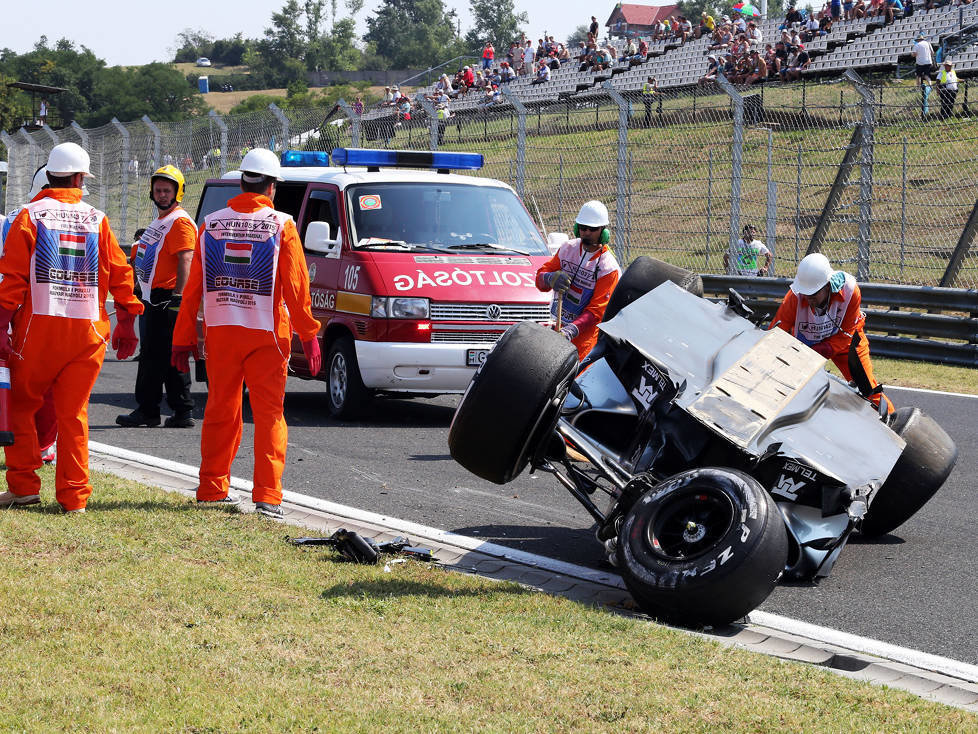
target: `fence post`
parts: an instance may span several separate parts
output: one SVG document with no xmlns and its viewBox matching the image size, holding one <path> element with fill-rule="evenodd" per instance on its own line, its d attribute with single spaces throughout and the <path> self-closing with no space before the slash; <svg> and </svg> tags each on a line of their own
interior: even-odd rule
<svg viewBox="0 0 978 734">
<path fill-rule="evenodd" d="M 15 150 L 15 143 L 12 137 L 6 131 L 0 130 L 0 140 L 6 148 L 8 161 L 8 185 L 10 175 L 17 167 L 14 162 Z M 2 180 L 0 180 L 0 200 L 4 201 L 2 211 L 5 212 L 12 208 L 11 203 L 6 200 L 6 192 L 9 191 L 9 184 L 4 190 L 2 184 Z"/>
<path fill-rule="evenodd" d="M 711 147 L 708 152 L 708 186 L 707 190 L 706 235 L 705 270 L 709 270 L 710 247 L 710 243 L 712 227 L 712 195 L 713 173 L 713 150 Z"/>
<path fill-rule="evenodd" d="M 617 168 L 615 242 L 616 256 L 620 263 L 624 264 L 630 261 L 630 233 L 627 226 L 628 214 L 628 184 L 629 180 L 628 169 L 628 141 L 627 136 L 630 107 L 628 100 L 615 88 L 610 81 L 606 81 L 601 84 L 618 107 L 617 152 Z"/>
<path fill-rule="evenodd" d="M 775 275 L 776 255 L 776 224 L 777 210 L 776 206 L 777 194 L 777 184 L 773 176 L 773 131 L 769 129 L 768 134 L 767 163 L 767 198 L 766 221 L 766 233 L 767 245 L 772 255 L 772 263 L 767 276 Z"/>
<path fill-rule="evenodd" d="M 161 132 L 157 125 L 145 114 L 140 119 L 147 127 L 153 135 L 153 162 L 152 167 L 155 171 L 162 165 L 161 148 Z"/>
<path fill-rule="evenodd" d="M 744 113 L 744 102 L 742 97 L 722 73 L 718 73 L 716 78 L 717 82 L 733 102 L 733 130 L 731 151 L 732 155 L 730 232 L 728 249 L 729 254 L 727 274 L 734 274 L 737 260 L 736 251 L 738 235 L 740 228 L 740 215 L 742 172 Z"/>
<path fill-rule="evenodd" d="M 287 150 L 290 145 L 290 132 L 288 119 L 281 109 L 274 103 L 270 103 L 268 107 L 281 125 L 282 133 L 282 141 L 281 146 L 282 150 Z"/>
<path fill-rule="evenodd" d="M 117 118 L 113 117 L 111 123 L 121 134 L 123 141 L 122 153 L 121 200 L 121 210 L 120 215 L 121 227 L 121 231 L 125 233 L 129 233 L 128 222 L 128 188 L 130 153 L 130 137 L 129 133 L 123 125 L 119 122 Z"/>
<path fill-rule="evenodd" d="M 87 132 L 75 121 L 71 121 L 70 126 L 80 138 L 82 147 L 86 149 L 87 152 L 92 152 L 88 150 L 89 138 Z"/>
<path fill-rule="evenodd" d="M 859 143 L 862 138 L 862 124 L 860 123 L 854 129 L 850 141 L 838 170 L 834 181 L 820 215 L 814 232 L 805 254 L 820 252 L 830 221 L 855 161 L 855 158 Z"/>
<path fill-rule="evenodd" d="M 862 122 L 860 178 L 860 194 L 857 269 L 857 281 L 868 281 L 870 277 L 870 245 L 872 217 L 873 174 L 874 154 L 873 146 L 874 120 L 874 97 L 867 84 L 850 68 L 844 75 L 853 84 L 862 101 Z"/>
<path fill-rule="evenodd" d="M 53 129 L 46 123 L 42 124 L 42 129 L 49 137 L 52 141 L 53 145 L 59 145 L 60 141 L 57 135 Z"/>
<path fill-rule="evenodd" d="M 40 164 L 38 162 L 38 153 L 39 147 L 23 126 L 18 132 L 25 140 L 27 143 L 31 152 L 31 156 L 30 175 L 39 168 Z"/>
<path fill-rule="evenodd" d="M 220 116 L 211 108 L 209 115 L 213 122 L 218 125 L 220 132 L 220 175 L 223 176 L 227 171 L 226 159 L 228 143 L 228 129 L 221 116 Z"/>
<path fill-rule="evenodd" d="M 351 141 L 352 147 L 356 148 L 360 147 L 360 138 L 361 118 L 349 104 L 341 97 L 337 102 L 337 104 L 350 121 L 351 127 Z"/>
<path fill-rule="evenodd" d="M 526 123 L 527 109 L 514 93 L 505 85 L 501 85 L 502 93 L 516 111 L 518 116 L 517 121 L 516 180 L 516 192 L 523 199 L 525 184 L 526 162 Z"/>
<path fill-rule="evenodd" d="M 966 225 L 954 250 L 946 270 L 941 279 L 939 286 L 944 287 L 953 287 L 961 267 L 969 252 L 972 243 L 978 230 L 978 199 L 976 201 Z"/>
<path fill-rule="evenodd" d="M 431 101 L 425 98 L 422 93 L 418 93 L 415 98 L 415 102 L 421 106 L 425 111 L 429 120 L 430 135 L 429 150 L 433 151 L 437 151 L 439 142 L 438 127 L 439 121 L 437 117 L 437 111 Z"/>
</svg>

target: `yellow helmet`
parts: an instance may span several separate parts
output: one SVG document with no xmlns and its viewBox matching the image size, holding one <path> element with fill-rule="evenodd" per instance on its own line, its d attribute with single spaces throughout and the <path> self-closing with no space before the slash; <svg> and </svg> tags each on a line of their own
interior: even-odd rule
<svg viewBox="0 0 978 734">
<path fill-rule="evenodd" d="M 177 189 L 175 200 L 178 204 L 182 201 L 185 191 L 185 178 L 181 171 L 173 165 L 165 165 L 154 172 L 150 179 L 150 184 L 152 189 L 153 179 L 159 177 L 175 182 Z"/>
</svg>

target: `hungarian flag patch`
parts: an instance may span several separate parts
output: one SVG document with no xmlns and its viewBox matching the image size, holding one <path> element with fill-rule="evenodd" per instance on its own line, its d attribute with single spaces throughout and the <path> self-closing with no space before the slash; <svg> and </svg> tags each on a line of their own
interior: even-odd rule
<svg viewBox="0 0 978 734">
<path fill-rule="evenodd" d="M 83 234 L 59 233 L 59 255 L 63 256 L 80 257 L 85 257 L 85 250 L 86 236 Z"/>
<path fill-rule="evenodd" d="M 227 242 L 225 245 L 224 262 L 231 264 L 250 264 L 251 259 L 252 247 L 251 243 L 237 243 Z"/>
</svg>

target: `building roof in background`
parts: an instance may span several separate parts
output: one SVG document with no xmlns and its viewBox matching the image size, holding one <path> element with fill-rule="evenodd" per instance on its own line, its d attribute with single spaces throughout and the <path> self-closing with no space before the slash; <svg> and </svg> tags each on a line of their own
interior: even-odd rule
<svg viewBox="0 0 978 734">
<path fill-rule="evenodd" d="M 611 26 L 620 20 L 630 25 L 645 26 L 650 26 L 662 19 L 666 18 L 679 12 L 678 5 L 661 5 L 657 6 L 634 4 L 618 4 L 612 12 L 605 26 Z"/>
</svg>

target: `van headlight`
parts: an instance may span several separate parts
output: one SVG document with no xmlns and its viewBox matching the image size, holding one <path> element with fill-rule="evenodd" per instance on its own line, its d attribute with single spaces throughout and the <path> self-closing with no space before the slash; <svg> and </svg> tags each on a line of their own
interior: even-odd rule
<svg viewBox="0 0 978 734">
<path fill-rule="evenodd" d="M 373 297 L 371 303 L 371 317 L 376 318 L 409 319 L 427 319 L 429 315 L 429 300 L 425 298 L 393 297 Z"/>
</svg>

